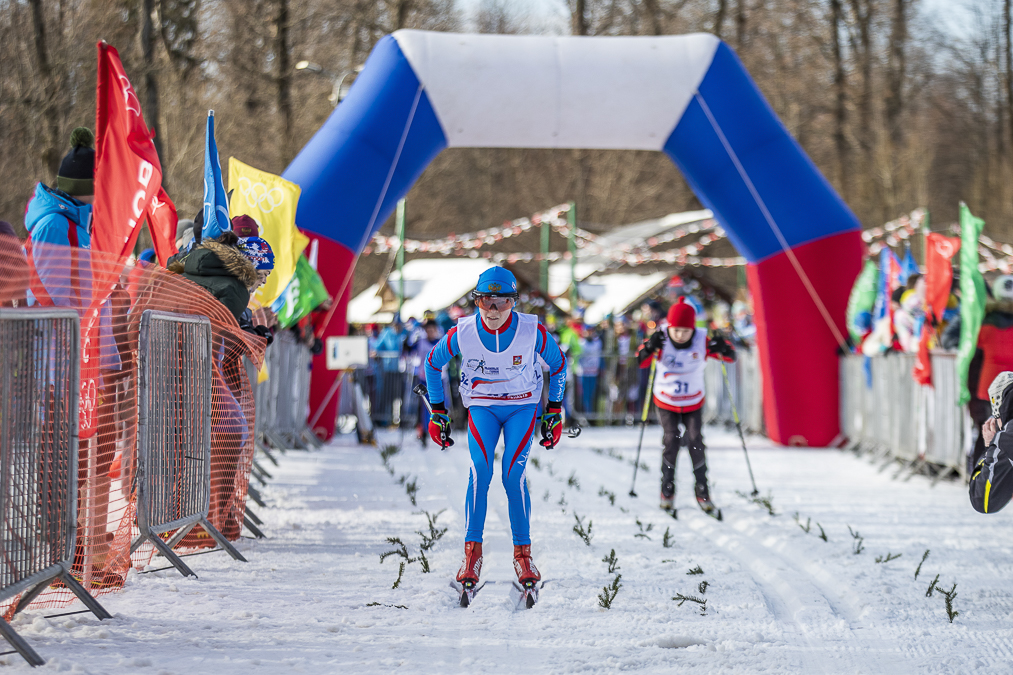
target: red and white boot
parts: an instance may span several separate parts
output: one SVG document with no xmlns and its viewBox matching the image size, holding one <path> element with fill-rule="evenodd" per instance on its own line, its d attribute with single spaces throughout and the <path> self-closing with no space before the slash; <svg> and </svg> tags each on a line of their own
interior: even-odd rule
<svg viewBox="0 0 1013 675">
<path fill-rule="evenodd" d="M 530 545 L 514 545 L 514 568 L 521 586 L 528 587 L 535 584 L 541 580 L 541 575 L 531 559 Z"/>
<path fill-rule="evenodd" d="M 514 566 L 518 581 L 514 585 L 519 594 L 516 598 L 518 605 L 518 609 L 525 608 L 530 610 L 538 601 L 540 575 L 531 558 L 530 545 L 514 545 Z"/>
<path fill-rule="evenodd" d="M 478 583 L 483 559 L 481 542 L 466 542 L 464 559 L 457 575 L 456 579 L 458 583 L 465 587 L 475 587 Z"/>
</svg>

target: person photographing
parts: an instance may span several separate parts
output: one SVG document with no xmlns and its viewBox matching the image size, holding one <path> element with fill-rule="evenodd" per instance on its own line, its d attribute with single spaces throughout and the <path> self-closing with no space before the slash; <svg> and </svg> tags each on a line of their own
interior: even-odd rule
<svg viewBox="0 0 1013 675">
<path fill-rule="evenodd" d="M 992 415 L 982 426 L 982 438 L 986 447 L 984 453 L 974 466 L 969 485 L 969 497 L 973 508 L 980 513 L 990 514 L 1001 510 L 1013 496 L 1013 430 L 1009 427 L 1013 418 L 1013 371 L 1003 371 L 996 376 L 988 387 L 989 401 L 991 405 Z"/>
</svg>

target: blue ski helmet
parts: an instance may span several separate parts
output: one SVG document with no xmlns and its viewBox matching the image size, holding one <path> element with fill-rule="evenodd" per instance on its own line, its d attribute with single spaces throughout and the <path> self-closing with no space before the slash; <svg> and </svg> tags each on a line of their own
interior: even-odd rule
<svg viewBox="0 0 1013 675">
<path fill-rule="evenodd" d="M 502 296 L 517 297 L 518 294 L 516 278 L 510 271 L 502 267 L 497 266 L 487 270 L 480 275 L 477 285 L 472 295 L 478 296 L 482 295 L 489 296 Z"/>
</svg>

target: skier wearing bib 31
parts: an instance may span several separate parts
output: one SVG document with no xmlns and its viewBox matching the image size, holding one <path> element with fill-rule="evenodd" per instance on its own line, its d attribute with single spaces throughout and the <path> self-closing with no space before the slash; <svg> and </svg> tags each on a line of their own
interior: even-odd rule
<svg viewBox="0 0 1013 675">
<path fill-rule="evenodd" d="M 514 547 L 514 568 L 521 586 L 532 590 L 541 577 L 531 559 L 529 530 L 530 500 L 525 479 L 526 463 L 537 420 L 536 413 L 541 397 L 543 375 L 540 360 L 547 364 L 550 373 L 548 403 L 541 418 L 541 445 L 552 449 L 559 441 L 562 429 L 562 404 L 566 376 L 565 359 L 557 344 L 533 315 L 512 311 L 518 296 L 515 276 L 504 268 L 494 267 L 483 272 L 472 295 L 479 312 L 463 318 L 437 343 L 425 361 L 425 374 L 433 415 L 429 425 L 430 437 L 440 446 L 450 446 L 450 428 L 440 371 L 454 356 L 461 356 L 460 392 L 469 415 L 468 432 L 471 467 L 466 503 L 465 558 L 456 579 L 465 591 L 476 589 L 482 564 L 482 541 L 487 509 L 487 495 L 492 479 L 494 454 L 501 432 L 503 436 L 502 479 L 507 494 Z"/>
<path fill-rule="evenodd" d="M 660 507 L 674 515 L 675 475 L 676 460 L 680 445 L 686 445 L 692 462 L 696 485 L 695 491 L 697 502 L 706 513 L 716 516 L 717 510 L 710 498 L 706 475 L 707 469 L 702 432 L 702 410 L 704 403 L 704 370 L 706 357 L 722 359 L 730 362 L 735 360 L 734 347 L 718 334 L 709 339 L 706 332 L 695 327 L 696 311 L 681 297 L 669 310 L 666 322 L 639 347 L 638 357 L 642 365 L 652 357 L 657 358 L 653 389 L 653 398 L 663 430 L 663 452 Z M 685 428 L 680 433 L 680 424 Z"/>
</svg>

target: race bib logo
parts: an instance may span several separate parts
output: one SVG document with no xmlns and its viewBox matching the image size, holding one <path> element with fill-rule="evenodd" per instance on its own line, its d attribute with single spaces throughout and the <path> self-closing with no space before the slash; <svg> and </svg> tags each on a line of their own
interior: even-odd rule
<svg viewBox="0 0 1013 675">
<path fill-rule="evenodd" d="M 522 356 L 516 355 L 512 357 L 512 365 L 517 366 L 522 364 Z"/>
<path fill-rule="evenodd" d="M 485 374 L 486 372 L 486 367 L 484 358 L 482 359 L 469 359 L 466 364 L 466 367 L 470 370 L 476 370 Z"/>
</svg>

